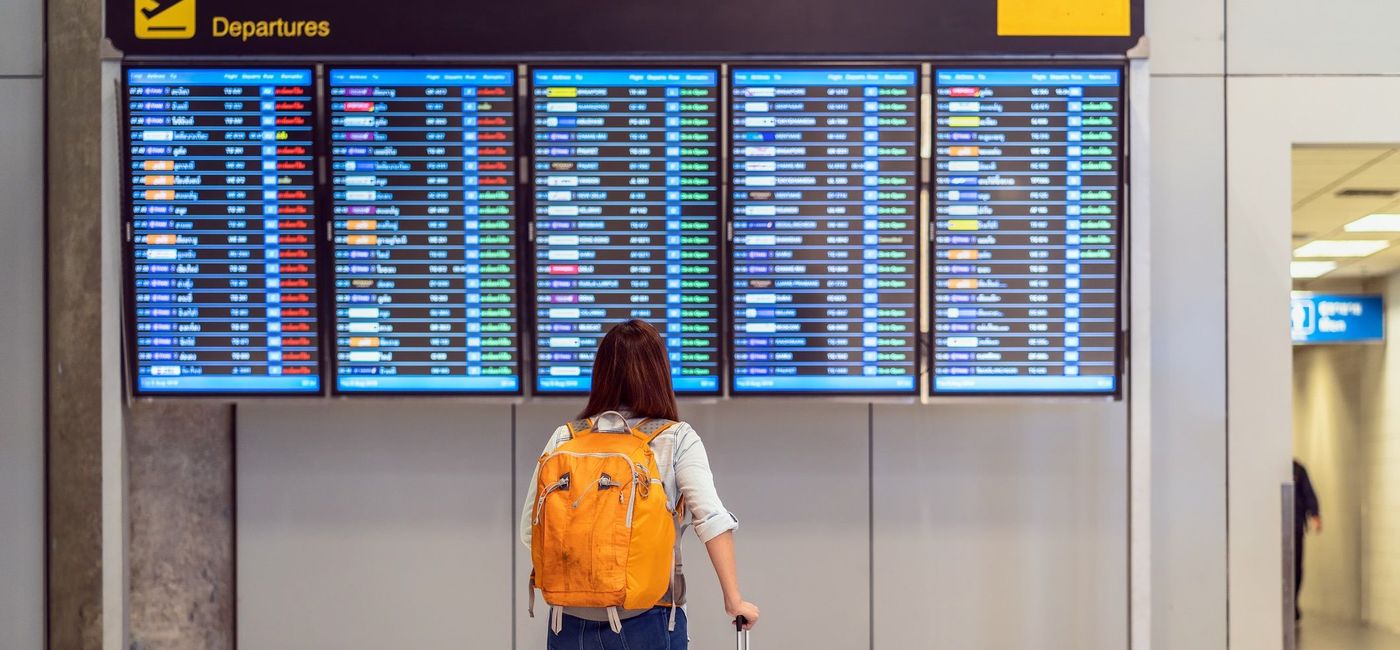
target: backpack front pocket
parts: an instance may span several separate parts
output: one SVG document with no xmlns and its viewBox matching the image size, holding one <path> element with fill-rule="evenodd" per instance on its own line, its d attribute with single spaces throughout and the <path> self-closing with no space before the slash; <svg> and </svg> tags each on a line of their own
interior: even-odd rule
<svg viewBox="0 0 1400 650">
<path fill-rule="evenodd" d="M 561 473 L 551 488 L 565 481 L 565 487 L 547 490 L 540 496 L 534 523 L 543 543 L 537 569 L 537 584 L 548 596 L 553 593 L 552 604 L 586 607 L 610 606 L 616 603 L 599 603 L 604 595 L 621 595 L 626 589 L 626 569 L 630 536 L 628 513 L 635 495 L 635 479 L 630 458 L 621 454 L 586 454 L 559 452 L 545 463 Z"/>
</svg>

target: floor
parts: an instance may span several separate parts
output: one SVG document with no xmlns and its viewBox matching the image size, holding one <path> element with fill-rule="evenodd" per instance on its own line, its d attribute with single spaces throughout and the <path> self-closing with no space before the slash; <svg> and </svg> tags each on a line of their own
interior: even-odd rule
<svg viewBox="0 0 1400 650">
<path fill-rule="evenodd" d="M 1373 628 L 1352 624 L 1317 619 L 1309 620 L 1305 619 L 1300 626 L 1298 638 L 1298 650 L 1400 650 L 1400 636 Z"/>
</svg>

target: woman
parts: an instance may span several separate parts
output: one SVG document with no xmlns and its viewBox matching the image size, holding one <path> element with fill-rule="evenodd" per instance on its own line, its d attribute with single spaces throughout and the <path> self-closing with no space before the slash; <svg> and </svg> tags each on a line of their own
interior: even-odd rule
<svg viewBox="0 0 1400 650">
<path fill-rule="evenodd" d="M 602 340 L 594 362 L 591 396 L 580 418 L 598 418 L 597 430 L 623 429 L 623 422 L 607 423 L 617 416 L 598 417 L 613 410 L 623 415 L 629 428 L 649 418 L 679 421 L 667 352 L 658 331 L 643 321 L 631 320 L 614 327 Z M 725 509 L 716 492 L 704 445 L 690 425 L 683 422 L 665 429 L 650 442 L 670 508 L 674 509 L 681 496 L 698 537 L 704 542 L 722 588 L 726 612 L 751 628 L 759 619 L 759 608 L 741 598 L 737 579 L 733 534 L 738 521 Z M 561 625 L 551 625 L 548 649 L 601 650 L 622 647 L 632 650 L 686 650 L 688 642 L 685 613 L 664 605 L 649 609 L 621 611 L 620 639 L 613 633 L 608 611 L 582 608 L 564 608 Z M 532 505 L 536 503 L 537 476 L 530 481 L 521 521 L 521 536 L 527 548 L 532 543 Z M 546 456 L 570 439 L 570 429 L 563 425 L 555 430 L 543 452 Z M 684 579 L 676 579 L 672 586 L 677 606 L 684 603 Z"/>
</svg>

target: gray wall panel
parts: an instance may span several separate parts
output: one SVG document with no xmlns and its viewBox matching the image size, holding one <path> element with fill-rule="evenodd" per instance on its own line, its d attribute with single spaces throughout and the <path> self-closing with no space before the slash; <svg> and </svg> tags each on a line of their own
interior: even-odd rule
<svg viewBox="0 0 1400 650">
<path fill-rule="evenodd" d="M 1065 650 L 1120 649 L 1127 645 L 1126 410 L 1124 403 L 982 402 L 928 407 L 878 405 L 874 416 L 874 562 L 875 648 L 891 650 L 920 647 Z"/>
<path fill-rule="evenodd" d="M 0 115 L 5 115 L 5 126 L 0 128 L 0 227 L 5 234 L 0 240 L 0 306 L 0 390 L 0 648 L 7 650 L 40 650 L 44 641 L 44 363 L 43 148 L 42 81 L 38 79 L 0 79 Z M 8 51 L 5 41 L 15 28 L 7 25 L 11 4 L 6 5 L 6 21 L 0 23 L 0 61 L 6 61 Z M 37 40 L 38 24 L 29 25 Z"/>
<path fill-rule="evenodd" d="M 1146 31 L 1151 43 L 1151 64 L 1153 74 L 1223 74 L 1225 45 L 1224 30 L 1224 0 L 1173 0 L 1166 2 L 1147 0 Z"/>
<path fill-rule="evenodd" d="M 1400 19 L 1400 4 L 1379 0 L 1331 0 L 1324 2 L 1309 0 L 1230 0 L 1227 4 L 1229 74 L 1276 75 L 1309 74 L 1361 75 L 1400 73 L 1400 41 L 1394 37 L 1393 27 Z"/>
<path fill-rule="evenodd" d="M 344 650 L 348 648 L 412 648 L 417 649 L 508 648 L 511 642 L 509 588 L 509 534 L 511 527 L 510 406 L 441 401 L 343 401 L 310 404 L 248 403 L 238 410 L 238 621 L 240 647 Z"/>
<path fill-rule="evenodd" d="M 867 404 L 813 401 L 739 401 L 688 410 L 684 413 L 705 441 L 722 499 L 741 522 L 736 537 L 743 594 L 764 612 L 761 631 L 755 631 L 755 643 L 766 648 L 867 648 L 869 635 L 869 529 L 868 408 Z M 690 593 L 691 636 L 697 650 L 732 646 L 734 633 L 722 608 L 722 596 L 704 548 L 692 534 L 687 536 L 686 552 Z"/>
<path fill-rule="evenodd" d="M 44 2 L 40 0 L 0 0 L 0 15 L 5 16 L 0 22 L 0 76 L 40 75 L 43 71 L 44 15 Z M 7 113 L 6 120 L 11 121 L 12 117 Z"/>
<path fill-rule="evenodd" d="M 514 610 L 516 649 L 543 648 L 545 619 L 526 617 L 524 586 L 531 561 L 514 533 L 524 486 L 548 434 L 578 409 L 581 400 L 534 401 L 517 407 L 514 479 L 510 475 L 508 443 L 495 432 L 510 431 L 504 408 L 442 403 L 337 402 L 324 405 L 252 404 L 240 408 L 239 465 L 240 638 L 254 648 L 276 640 L 309 648 L 411 642 L 426 649 L 461 643 L 469 626 L 474 647 L 509 647 L 510 626 L 499 624 Z M 876 406 L 875 647 L 924 647 L 930 634 L 953 647 L 1119 649 L 1126 639 L 1125 412 L 1122 404 L 1040 402 L 1019 408 L 994 405 Z M 719 404 L 685 403 L 683 412 L 705 439 L 725 503 L 742 519 L 738 543 L 744 594 L 765 609 L 759 639 L 775 647 L 869 648 L 871 591 L 867 404 L 852 402 L 738 400 Z M 720 648 L 733 641 L 703 546 L 687 537 L 693 648 Z"/>
<path fill-rule="evenodd" d="M 1221 142 L 1224 137 L 1224 81 L 1220 78 L 1155 78 L 1152 83 L 1152 226 L 1153 402 L 1153 641 L 1155 650 L 1223 650 L 1226 646 L 1226 493 L 1224 289 L 1224 149 L 1200 146 L 1201 142 Z"/>
</svg>

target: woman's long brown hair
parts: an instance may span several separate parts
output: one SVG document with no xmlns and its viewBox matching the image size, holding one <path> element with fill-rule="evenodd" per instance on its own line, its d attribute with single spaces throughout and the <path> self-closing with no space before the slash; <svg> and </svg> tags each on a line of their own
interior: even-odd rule
<svg viewBox="0 0 1400 650">
<path fill-rule="evenodd" d="M 615 326 L 605 336 L 600 344 L 594 361 L 589 402 L 579 417 L 593 417 L 607 411 L 627 409 L 636 417 L 679 420 L 666 348 L 657 330 L 644 321 L 633 319 Z"/>
</svg>

